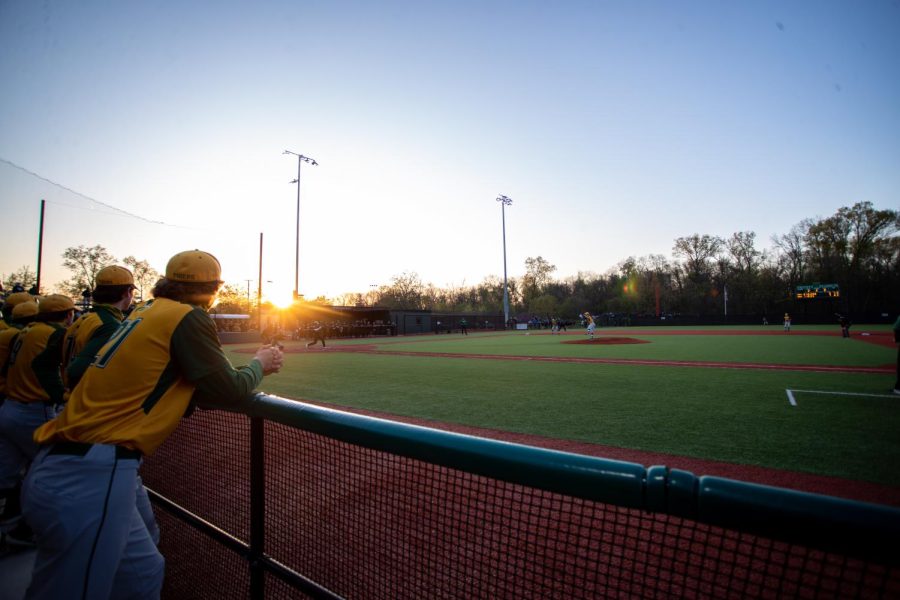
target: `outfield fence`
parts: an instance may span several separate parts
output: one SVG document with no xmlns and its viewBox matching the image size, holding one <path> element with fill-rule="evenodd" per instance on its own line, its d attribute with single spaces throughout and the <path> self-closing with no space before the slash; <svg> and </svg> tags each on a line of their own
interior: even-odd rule
<svg viewBox="0 0 900 600">
<path fill-rule="evenodd" d="M 599 598 L 603 597 L 654 598 L 900 598 L 900 509 L 693 474 L 660 466 L 650 467 L 467 436 L 338 411 L 260 394 L 255 397 L 250 417 L 222 411 L 197 411 L 144 465 L 142 474 L 157 507 L 167 568 L 164 598 Z"/>
</svg>

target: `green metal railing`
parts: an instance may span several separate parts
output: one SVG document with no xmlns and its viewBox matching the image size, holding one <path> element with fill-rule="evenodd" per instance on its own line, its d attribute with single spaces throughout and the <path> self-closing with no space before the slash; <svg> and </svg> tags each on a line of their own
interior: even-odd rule
<svg viewBox="0 0 900 600">
<path fill-rule="evenodd" d="M 208 452 L 224 452 L 222 462 L 249 460 L 249 496 L 228 494 L 238 513 L 248 505 L 249 535 L 224 531 L 233 550 L 249 563 L 248 587 L 251 597 L 291 596 L 290 588 L 314 597 L 366 596 L 375 597 L 413 597 L 422 592 L 403 587 L 402 576 L 389 576 L 383 591 L 374 586 L 385 577 L 378 576 L 361 591 L 337 573 L 324 582 L 290 564 L 303 564 L 304 558 L 279 558 L 295 551 L 290 545 L 305 535 L 303 527 L 266 514 L 293 515 L 312 503 L 323 527 L 311 539 L 358 536 L 359 519 L 393 537 L 384 541 L 385 552 L 424 536 L 425 554 L 429 544 L 472 547 L 464 566 L 456 568 L 458 557 L 422 559 L 428 574 L 414 576 L 438 596 L 457 597 L 463 593 L 445 572 L 461 572 L 476 583 L 459 584 L 500 597 L 557 595 L 554 571 L 575 578 L 561 589 L 584 590 L 583 596 L 630 595 L 840 597 L 848 595 L 880 597 L 900 596 L 900 509 L 707 476 L 659 466 L 651 467 L 474 437 L 339 411 L 260 394 L 253 401 L 250 423 L 233 413 Z M 196 447 L 211 428 L 194 424 L 195 416 L 180 427 L 186 431 L 145 464 L 145 479 L 159 505 L 195 528 L 212 527 L 221 544 L 220 528 L 180 505 L 178 496 L 187 493 L 184 484 L 162 491 L 170 483 L 174 457 L 183 457 L 185 447 Z M 544 546 L 525 557 L 554 565 L 515 566 L 524 573 L 550 573 L 524 589 L 512 589 L 480 573 L 477 562 L 501 556 L 508 541 L 491 541 L 498 531 L 522 527 L 508 539 L 536 537 Z M 429 499 L 411 511 L 406 505 L 420 502 L 407 491 L 380 490 L 375 501 L 354 500 L 398 470 L 410 473 L 411 487 Z M 455 517 L 445 508 L 418 530 L 406 531 L 400 518 L 380 526 L 380 512 L 400 514 L 415 520 L 430 503 L 475 509 Z M 541 506 L 521 524 L 506 510 L 533 496 Z M 659 592 L 652 583 L 653 573 L 682 583 Z M 365 555 L 348 567 L 347 578 L 359 579 L 365 571 Z M 591 558 L 583 573 L 568 574 L 587 547 Z M 321 466 L 329 471 L 317 479 L 293 481 Z M 246 447 L 232 456 L 231 444 L 237 438 L 250 440 Z M 362 542 L 356 542 L 334 551 L 338 561 Z M 265 574 L 274 575 L 286 588 L 271 589 Z M 273 467 L 273 462 L 307 460 L 295 467 Z M 292 532 L 271 543 L 271 533 L 290 527 Z M 226 413 L 202 411 L 202 419 L 216 420 Z M 315 494 L 312 500 L 295 500 L 298 490 Z M 217 477 L 214 472 L 192 474 L 192 480 Z M 752 575 L 753 563 L 770 576 Z M 554 521 L 549 528 L 543 526 L 543 518 Z M 363 520 L 353 511 L 366 511 Z M 372 483 L 357 486 L 359 478 Z M 198 494 L 210 499 L 216 492 Z M 371 477 L 364 470 L 378 469 Z"/>
</svg>

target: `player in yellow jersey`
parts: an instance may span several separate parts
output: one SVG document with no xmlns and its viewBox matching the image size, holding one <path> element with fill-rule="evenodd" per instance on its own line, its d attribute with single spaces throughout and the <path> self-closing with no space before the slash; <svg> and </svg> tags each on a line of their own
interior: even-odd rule
<svg viewBox="0 0 900 600">
<path fill-rule="evenodd" d="M 63 401 L 63 389 L 60 374 L 61 348 L 66 326 L 72 322 L 75 306 L 71 299 L 62 295 L 50 295 L 41 299 L 35 321 L 27 325 L 13 340 L 6 368 L 6 399 L 0 408 L 0 495 L 15 502 L 24 471 L 38 452 L 38 444 L 32 439 L 33 431 L 57 415 L 57 406 Z M 30 532 L 21 532 L 17 538 L 30 537 Z"/>
<path fill-rule="evenodd" d="M 18 303 L 11 311 L 10 327 L 0 331 L 0 404 L 5 400 L 6 384 L 6 368 L 12 344 L 23 327 L 33 321 L 38 313 L 38 305 L 33 301 Z M 15 525 L 21 515 L 19 498 L 20 492 L 19 485 L 12 488 L 0 489 L 0 525 L 4 530 Z M 14 535 L 9 541 L 15 542 Z"/>
<path fill-rule="evenodd" d="M 16 292 L 8 295 L 4 301 L 2 308 L 3 317 L 0 321 L 0 331 L 9 328 L 11 325 L 12 313 L 15 306 L 23 302 L 34 301 L 34 297 L 26 292 Z"/>
<path fill-rule="evenodd" d="M 72 392 L 67 405 L 57 418 L 35 431 L 34 440 L 43 446 L 27 475 L 23 491 L 23 514 L 36 533 L 38 548 L 28 598 L 71 597 L 73 590 L 84 598 L 158 598 L 163 580 L 164 562 L 138 512 L 135 495 L 137 470 L 141 456 L 150 454 L 173 432 L 193 401 L 202 406 L 217 405 L 239 410 L 249 406 L 253 391 L 265 375 L 277 372 L 283 364 L 282 352 L 275 346 L 260 347 L 249 365 L 234 369 L 222 351 L 214 324 L 207 312 L 214 302 L 221 284 L 221 267 L 213 255 L 196 250 L 179 253 L 169 260 L 163 279 L 153 288 L 153 300 L 134 310 L 104 346 Z"/>
<path fill-rule="evenodd" d="M 67 396 L 76 385 L 100 349 L 116 331 L 124 319 L 124 311 L 131 307 L 136 289 L 132 272 L 121 266 L 112 265 L 102 268 L 95 277 L 95 286 L 91 294 L 93 305 L 90 311 L 77 319 L 67 330 L 63 345 L 62 374 Z M 136 479 L 136 504 L 151 537 L 156 544 L 159 540 L 159 530 L 147 492 L 139 475 Z"/>
<path fill-rule="evenodd" d="M 62 374 L 65 387 L 69 392 L 73 389 L 100 349 L 118 328 L 124 318 L 124 311 L 131 306 L 136 288 L 132 272 L 122 266 L 106 266 L 98 272 L 95 278 L 96 284 L 91 295 L 93 306 L 90 312 L 84 314 L 73 323 L 67 330 L 63 346 Z"/>
<path fill-rule="evenodd" d="M 596 325 L 593 316 L 587 311 L 582 314 L 582 316 L 585 320 L 587 328 L 587 333 L 590 339 L 594 339 L 594 332 Z"/>
<path fill-rule="evenodd" d="M 12 309 L 11 314 L 10 326 L 6 329 L 0 330 L 0 403 L 2 403 L 6 395 L 6 379 L 7 363 L 14 339 L 25 326 L 33 321 L 38 313 L 38 306 L 36 302 L 32 301 L 19 303 Z"/>
</svg>

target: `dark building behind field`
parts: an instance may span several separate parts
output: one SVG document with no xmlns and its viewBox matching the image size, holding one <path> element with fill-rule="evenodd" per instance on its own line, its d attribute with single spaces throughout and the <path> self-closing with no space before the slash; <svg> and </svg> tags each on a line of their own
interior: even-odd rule
<svg viewBox="0 0 900 600">
<path fill-rule="evenodd" d="M 293 313 L 295 317 L 301 324 L 313 321 L 325 322 L 330 321 L 340 321 L 349 323 L 364 322 L 370 323 L 375 335 L 403 335 L 425 333 L 436 333 L 452 331 L 459 331 L 461 321 L 465 318 L 469 330 L 503 329 L 503 313 L 456 312 L 452 313 L 424 310 L 402 310 L 379 307 L 360 307 L 305 305 Z"/>
<path fill-rule="evenodd" d="M 256 330 L 241 332 L 220 331 L 220 339 L 226 343 L 256 342 L 263 338 L 270 339 L 274 333 L 283 339 L 308 337 L 310 328 L 316 323 L 326 328 L 326 336 L 332 338 L 345 338 L 420 334 L 457 333 L 461 331 L 460 322 L 465 319 L 469 331 L 503 330 L 503 313 L 488 313 L 466 312 L 451 313 L 426 310 L 400 310 L 381 307 L 333 306 L 306 304 L 263 320 L 267 324 L 262 333 Z"/>
</svg>

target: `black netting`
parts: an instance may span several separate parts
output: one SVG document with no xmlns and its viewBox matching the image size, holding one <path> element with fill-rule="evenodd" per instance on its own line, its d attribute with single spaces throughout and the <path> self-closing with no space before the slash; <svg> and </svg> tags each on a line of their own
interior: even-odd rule
<svg viewBox="0 0 900 600">
<path fill-rule="evenodd" d="M 197 411 L 178 428 L 153 456 L 146 460 L 140 472 L 146 486 L 241 540 L 249 541 L 250 480 L 249 421 L 246 416 L 222 411 Z"/>
<path fill-rule="evenodd" d="M 246 560 L 203 533 L 187 525 L 160 509 L 155 510 L 161 531 L 160 550 L 166 560 L 166 570 L 162 597 L 168 599 L 186 599 L 215 598 L 221 600 L 246 600 L 249 596 L 249 570 Z"/>
<path fill-rule="evenodd" d="M 900 597 L 900 570 L 710 526 L 688 520 L 593 502 L 508 483 L 349 444 L 274 423 L 266 423 L 266 554 L 335 593 L 350 598 L 595 598 L 599 597 L 690 598 L 803 598 Z M 206 413 L 187 422 L 146 465 L 148 486 L 245 540 L 249 516 L 248 419 L 233 415 Z M 178 543 L 164 546 L 167 563 L 167 598 L 202 598 L 194 587 L 189 595 L 176 594 L 168 582 L 173 577 L 199 577 L 179 565 L 218 561 L 210 547 Z M 271 575 L 266 588 L 268 598 L 304 597 Z M 220 597 L 218 585 L 207 588 L 207 597 Z M 175 534 L 164 526 L 164 539 Z M 229 563 L 221 569 L 237 570 Z M 200 449 L 200 459 L 190 459 Z"/>
</svg>

